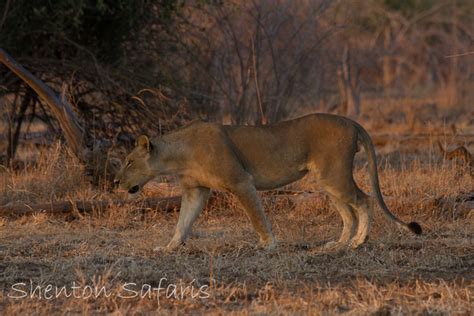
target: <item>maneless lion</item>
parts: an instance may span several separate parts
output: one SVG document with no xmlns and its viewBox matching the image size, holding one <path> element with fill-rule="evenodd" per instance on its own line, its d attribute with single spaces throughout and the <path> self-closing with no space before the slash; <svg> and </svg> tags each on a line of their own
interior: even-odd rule
<svg viewBox="0 0 474 316">
<path fill-rule="evenodd" d="M 171 251 L 183 244 L 190 232 L 194 222 L 203 209 L 211 188 L 228 191 L 235 194 L 245 210 L 260 238 L 260 244 L 268 248 L 274 247 L 276 242 L 256 191 L 274 189 L 295 181 L 308 174 L 314 176 L 329 195 L 343 220 L 343 230 L 338 242 L 331 245 L 339 247 L 349 245 L 356 248 L 367 240 L 372 218 L 373 200 L 357 186 L 353 178 L 353 159 L 361 144 L 368 156 L 370 179 L 375 198 L 387 219 L 395 223 L 400 227 L 416 234 L 421 234 L 422 230 L 418 223 L 412 222 L 408 224 L 400 220 L 390 212 L 383 199 L 379 184 L 375 150 L 369 135 L 358 123 L 342 116 L 323 114 L 313 114 L 296 119 L 265 126 L 236 126 L 196 121 L 167 135 L 150 140 L 147 136 L 140 136 L 133 151 L 127 156 L 115 180 L 115 184 L 133 194 L 137 194 L 148 181 L 159 175 L 174 174 L 178 176 L 182 189 L 182 200 L 178 223 L 173 237 L 166 248 Z"/>
</svg>

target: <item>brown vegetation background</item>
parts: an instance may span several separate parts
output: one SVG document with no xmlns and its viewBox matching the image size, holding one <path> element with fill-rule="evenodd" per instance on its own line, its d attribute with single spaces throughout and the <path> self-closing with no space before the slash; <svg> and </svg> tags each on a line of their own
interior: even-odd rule
<svg viewBox="0 0 474 316">
<path fill-rule="evenodd" d="M 110 206 L 85 213 L 76 209 L 64 215 L 39 212 L 26 216 L 0 215 L 0 312 L 5 314 L 26 313 L 103 313 L 132 314 L 149 313 L 324 314 L 472 314 L 474 294 L 474 194 L 472 162 L 444 154 L 437 144 L 450 151 L 460 147 L 474 153 L 474 3 L 470 1 L 390 0 L 374 1 L 131 1 L 4 1 L 0 1 L 0 46 L 68 103 L 85 132 L 84 147 L 94 153 L 96 146 L 108 158 L 122 159 L 139 133 L 157 136 L 196 119 L 235 124 L 268 124 L 314 112 L 328 112 L 350 116 L 367 128 L 376 145 L 382 189 L 389 207 L 400 219 L 420 221 L 425 233 L 419 237 L 405 235 L 377 214 L 369 242 L 362 249 L 336 252 L 323 248 L 324 243 L 338 238 L 343 223 L 317 184 L 307 178 L 280 190 L 260 193 L 280 246 L 269 253 L 255 248 L 257 238 L 238 203 L 228 194 L 216 191 L 195 226 L 197 234 L 178 252 L 159 256 L 152 249 L 167 242 L 173 233 L 179 211 L 165 212 L 138 202 L 128 205 L 113 202 L 125 198 L 112 190 L 106 181 L 92 181 L 86 161 L 69 147 L 60 124 L 50 106 L 6 67 L 0 65 L 0 211 L 11 205 L 33 205 L 69 201 L 110 201 Z M 165 276 L 168 282 L 209 286 L 210 297 L 205 299 L 153 297 L 122 299 L 118 297 L 40 299 L 35 296 L 17 300 L 10 297 L 13 283 L 66 286 L 105 286 L 115 294 L 125 282 L 156 285 Z M 158 179 L 146 186 L 142 198 L 180 195 L 174 178 Z M 365 191 L 369 191 L 365 154 L 356 156 L 355 179 Z M 105 179 L 106 168 L 99 167 L 97 173 Z"/>
</svg>

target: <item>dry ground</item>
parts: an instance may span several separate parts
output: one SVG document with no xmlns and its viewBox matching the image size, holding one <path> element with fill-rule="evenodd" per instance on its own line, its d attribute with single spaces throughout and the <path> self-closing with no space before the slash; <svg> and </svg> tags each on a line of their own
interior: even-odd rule
<svg viewBox="0 0 474 316">
<path fill-rule="evenodd" d="M 440 159 L 431 139 L 427 138 L 422 147 L 419 143 L 401 148 L 392 142 L 389 147 L 379 147 L 382 191 L 391 210 L 404 220 L 416 220 L 424 227 L 424 234 L 418 237 L 407 235 L 388 223 L 376 212 L 375 223 L 368 243 L 356 250 L 330 251 L 323 248 L 324 243 L 338 238 L 342 224 L 323 193 L 308 179 L 295 184 L 290 189 L 301 191 L 315 190 L 313 194 L 286 196 L 263 192 L 265 207 L 280 245 L 276 250 L 267 252 L 255 247 L 257 238 L 244 214 L 231 196 L 218 192 L 216 201 L 208 206 L 195 225 L 198 237 L 193 237 L 183 249 L 171 254 L 154 254 L 152 249 L 167 242 L 171 236 L 178 216 L 178 212 L 164 213 L 153 210 L 136 210 L 125 207 L 112 207 L 103 213 L 56 216 L 39 214 L 33 216 L 0 218 L 0 314 L 29 313 L 33 310 L 38 314 L 65 313 L 97 313 L 114 312 L 118 314 L 211 312 L 216 314 L 239 313 L 318 314 L 322 313 L 373 314 L 474 314 L 474 214 L 472 209 L 473 181 L 466 170 Z M 80 167 L 58 146 L 44 155 L 35 167 L 16 172 L 2 171 L 0 205 L 19 201 L 38 202 L 57 200 L 97 199 L 112 198 L 112 194 L 94 192 L 82 178 Z M 364 189 L 369 190 L 363 155 L 357 159 L 356 180 Z M 156 187 L 150 186 L 145 194 L 158 194 Z M 67 292 L 55 293 L 65 286 Z"/>
</svg>

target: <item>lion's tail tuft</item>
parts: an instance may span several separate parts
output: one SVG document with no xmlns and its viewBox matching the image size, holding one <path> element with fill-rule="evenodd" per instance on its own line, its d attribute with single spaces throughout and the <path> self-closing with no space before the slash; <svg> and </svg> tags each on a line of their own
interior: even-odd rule
<svg viewBox="0 0 474 316">
<path fill-rule="evenodd" d="M 421 235 L 422 233 L 422 229 L 420 225 L 416 222 L 410 222 L 407 226 L 413 233 L 417 235 Z"/>
</svg>

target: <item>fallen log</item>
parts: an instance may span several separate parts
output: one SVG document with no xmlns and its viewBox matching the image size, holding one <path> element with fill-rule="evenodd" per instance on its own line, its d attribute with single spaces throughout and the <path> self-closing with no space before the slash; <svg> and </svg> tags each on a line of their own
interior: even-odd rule
<svg viewBox="0 0 474 316">
<path fill-rule="evenodd" d="M 181 196 L 173 196 L 175 197 L 157 198 L 148 198 L 141 200 L 122 200 L 100 201 L 64 201 L 48 203 L 36 204 L 18 203 L 20 204 L 6 205 L 0 206 L 0 216 L 18 216 L 31 215 L 37 213 L 60 214 L 73 213 L 71 212 L 77 211 L 85 213 L 100 212 L 105 210 L 113 206 L 123 206 L 128 205 L 134 208 L 159 210 L 163 212 L 170 212 L 179 209 L 181 201 Z"/>
<path fill-rule="evenodd" d="M 47 203 L 36 204 L 20 203 L 8 205 L 0 205 L 0 216 L 19 216 L 30 215 L 38 213 L 59 214 L 66 214 L 76 211 L 84 213 L 100 212 L 114 206 L 129 206 L 136 209 L 147 209 L 158 210 L 164 212 L 178 211 L 181 203 L 181 196 L 171 196 L 173 197 L 150 198 L 131 200 L 88 201 L 62 201 Z M 272 197 L 285 197 L 290 198 L 302 195 L 304 196 L 316 194 L 318 192 L 308 191 L 280 190 L 273 190 L 262 196 L 262 201 Z M 208 201 L 208 204 L 213 203 L 220 198 L 213 193 Z"/>
</svg>

